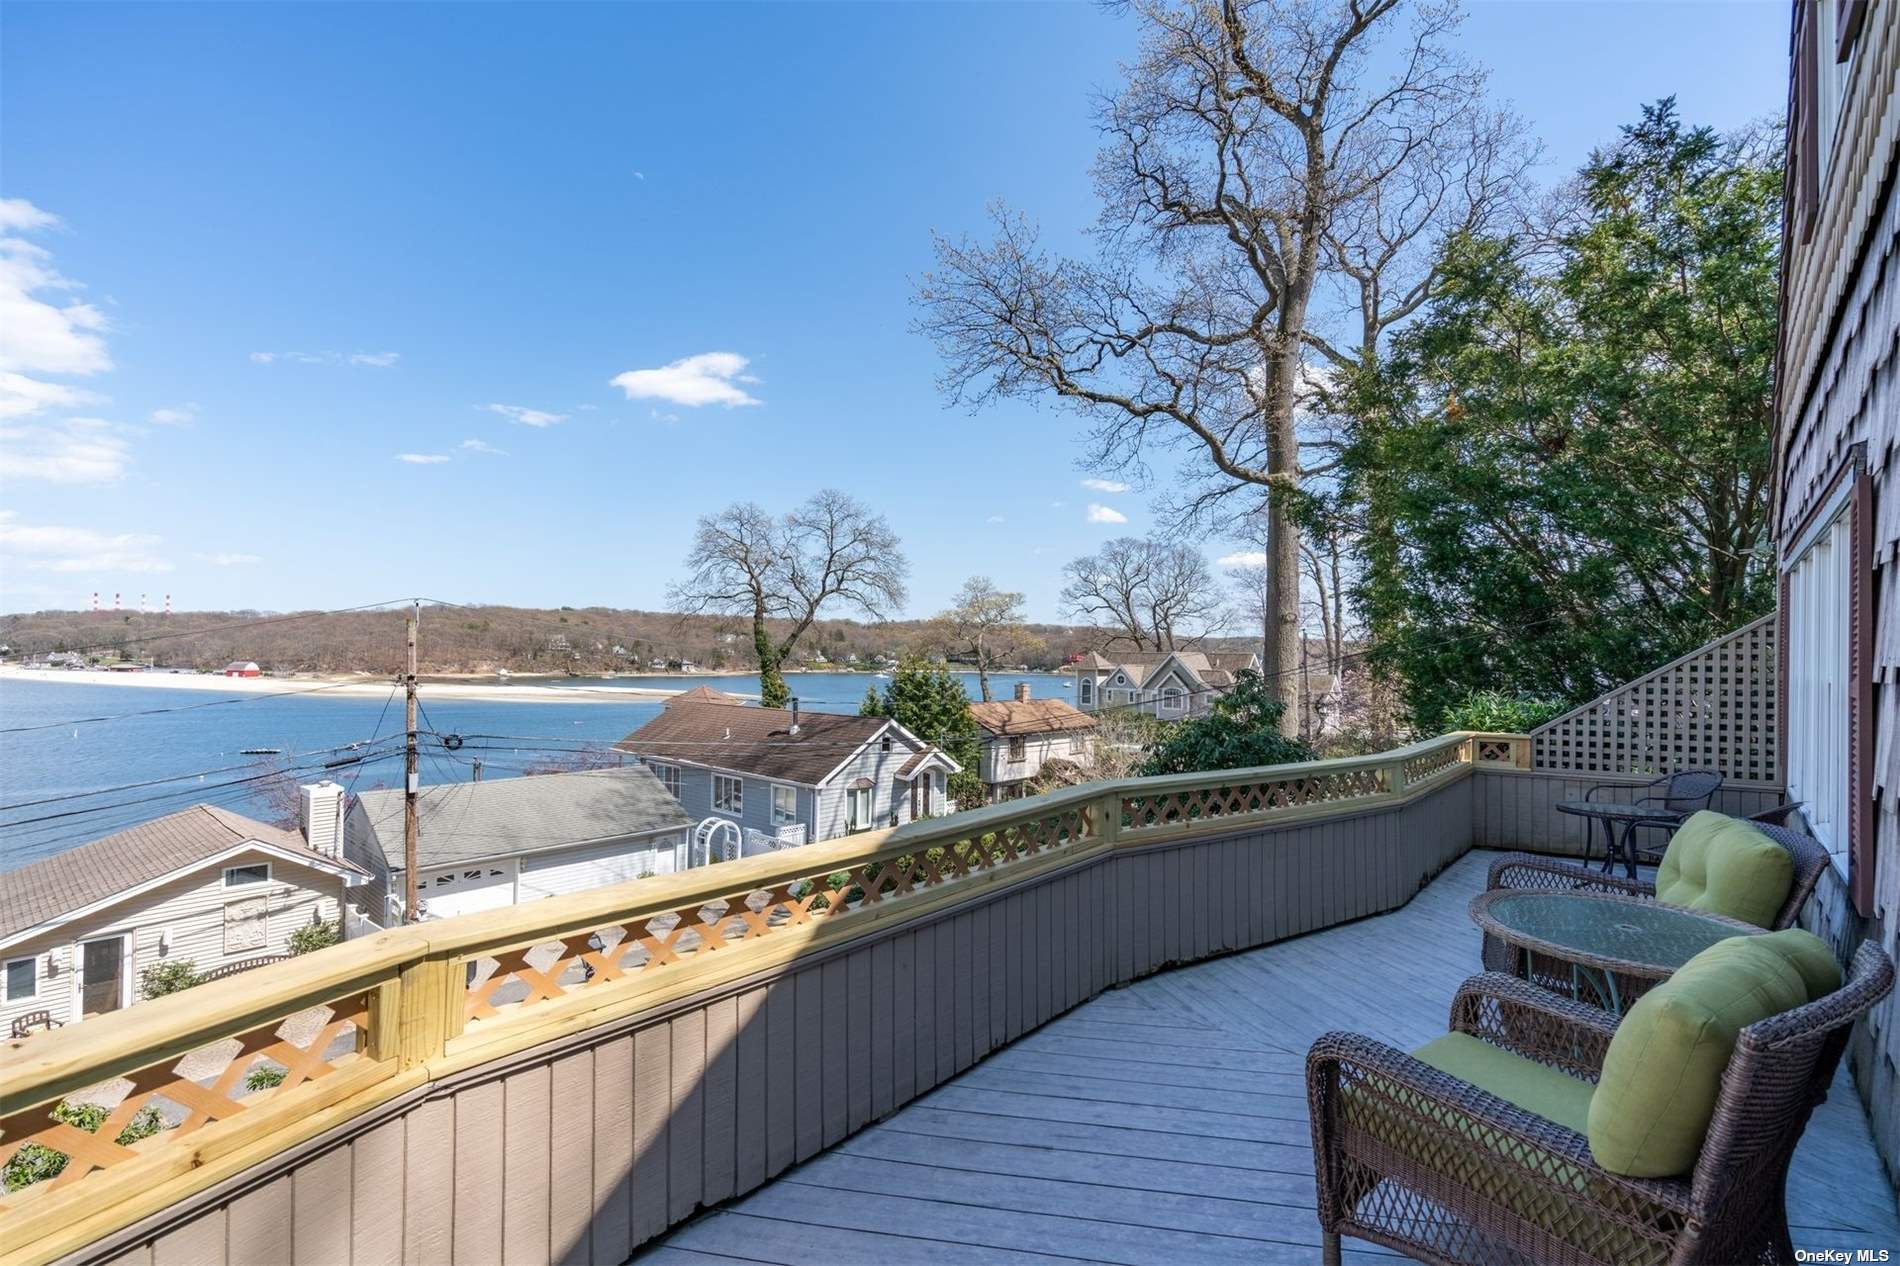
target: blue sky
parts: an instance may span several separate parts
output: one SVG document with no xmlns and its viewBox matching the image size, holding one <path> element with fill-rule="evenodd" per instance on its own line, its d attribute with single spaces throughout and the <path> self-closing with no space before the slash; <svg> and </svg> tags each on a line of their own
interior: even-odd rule
<svg viewBox="0 0 1900 1266">
<path fill-rule="evenodd" d="M 8 199 L 0 310 L 0 611 L 81 606 L 94 589 L 188 609 L 329 607 L 412 596 L 539 605 L 660 606 L 700 513 L 743 497 L 780 510 L 827 484 L 847 489 L 890 517 L 913 562 L 911 614 L 929 614 L 976 571 L 1028 594 L 1034 616 L 1054 619 L 1063 561 L 1152 522 L 1146 493 L 1085 489 L 1080 423 L 1058 410 L 1008 403 L 973 417 L 938 400 L 935 351 L 909 331 L 911 280 L 929 266 L 930 230 L 981 230 L 987 200 L 1002 195 L 1062 241 L 1093 219 L 1091 100 L 1133 44 L 1129 21 L 1087 4 L 418 5 L 14 3 L 0 11 L 0 195 Z M 1546 177 L 1557 180 L 1650 100 L 1675 93 L 1686 120 L 1728 128 L 1780 113 L 1785 103 L 1786 4 L 1495 0 L 1471 4 L 1460 40 L 1547 148 Z M 1126 517 L 1127 527 L 1087 520 L 1091 503 Z"/>
</svg>

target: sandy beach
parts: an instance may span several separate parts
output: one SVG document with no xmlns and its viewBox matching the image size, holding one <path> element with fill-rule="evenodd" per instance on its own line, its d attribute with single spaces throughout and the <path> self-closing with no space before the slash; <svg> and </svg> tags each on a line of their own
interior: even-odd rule
<svg viewBox="0 0 1900 1266">
<path fill-rule="evenodd" d="M 386 696 L 392 680 L 368 674 L 342 676 L 304 675 L 283 677 L 229 678 L 214 674 L 177 673 L 162 671 L 124 672 L 97 670 L 30 669 L 15 665 L 0 665 L 0 691 L 10 681 L 141 687 L 151 689 L 213 691 L 228 694 L 290 694 L 319 693 L 338 696 Z M 461 699 L 530 702 L 618 702 L 665 699 L 681 690 L 607 686 L 573 687 L 539 685 L 432 681 L 424 677 L 418 689 L 424 699 Z"/>
</svg>

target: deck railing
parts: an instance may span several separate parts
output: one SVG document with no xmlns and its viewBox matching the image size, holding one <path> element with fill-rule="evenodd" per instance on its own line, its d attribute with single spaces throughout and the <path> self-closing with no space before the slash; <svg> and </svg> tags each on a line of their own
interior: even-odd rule
<svg viewBox="0 0 1900 1266">
<path fill-rule="evenodd" d="M 922 921 L 1108 854 L 1390 810 L 1479 769 L 1526 769 L 1531 751 L 1526 736 L 1460 732 L 1377 755 L 1253 769 L 1101 782 L 880 831 L 508 908 L 394 929 L 9 1044 L 0 1074 L 0 1156 L 54 1175 L 0 1197 L 0 1257 L 43 1262 L 81 1248 L 433 1082 L 738 981 L 771 976 L 849 941 Z M 65 1105 L 105 1112 L 96 1129 Z"/>
</svg>

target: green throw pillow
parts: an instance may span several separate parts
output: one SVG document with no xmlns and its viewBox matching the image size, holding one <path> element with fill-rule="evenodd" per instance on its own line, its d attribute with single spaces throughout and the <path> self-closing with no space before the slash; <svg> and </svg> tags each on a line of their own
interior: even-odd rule
<svg viewBox="0 0 1900 1266">
<path fill-rule="evenodd" d="M 1840 989 L 1843 977 L 1841 965 L 1828 944 L 1817 936 L 1798 928 L 1791 928 L 1750 939 L 1759 946 L 1772 950 L 1783 958 L 1802 979 L 1809 1003 Z"/>
<path fill-rule="evenodd" d="M 1785 848 L 1746 822 L 1706 810 L 1694 814 L 1676 831 L 1656 873 L 1656 897 L 1663 902 L 1735 918 L 1763 928 L 1772 927 L 1793 885 L 1793 858 Z"/>
<path fill-rule="evenodd" d="M 1609 1046 L 1588 1115 L 1587 1137 L 1593 1156 L 1606 1170 L 1632 1177 L 1666 1177 L 1684 1174 L 1693 1168 L 1714 1112 L 1722 1079 L 1741 1028 L 1808 1002 L 1808 988 L 1785 952 L 1758 936 L 1740 936 L 1723 940 L 1693 958 L 1666 981 L 1642 997 L 1626 1014 Z"/>
</svg>

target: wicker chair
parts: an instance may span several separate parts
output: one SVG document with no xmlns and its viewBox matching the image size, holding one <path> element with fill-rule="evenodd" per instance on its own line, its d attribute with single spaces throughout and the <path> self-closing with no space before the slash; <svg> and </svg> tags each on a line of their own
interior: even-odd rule
<svg viewBox="0 0 1900 1266">
<path fill-rule="evenodd" d="M 1532 854 L 1514 853 L 1497 858 L 1488 870 L 1487 889 L 1605 892 L 1655 898 L 1654 878 L 1631 880 L 1607 873 L 1590 866 Z M 1827 851 L 1817 840 L 1792 828 L 1768 824 L 1763 813 L 1748 819 L 1756 829 L 1782 845 L 1793 856 L 1794 872 L 1789 895 L 1769 931 L 1792 927 L 1830 861 Z M 1489 935 L 1484 938 L 1482 961 L 1487 970 L 1519 975 L 1517 950 Z"/>
<path fill-rule="evenodd" d="M 1893 989 L 1894 966 L 1876 946 L 1864 943 L 1836 993 L 1742 1029 L 1727 1067 L 1712 1121 L 1693 1172 L 1671 1180 L 1627 1178 L 1598 1167 L 1584 1137 L 1360 1034 L 1326 1033 L 1310 1048 L 1307 1076 L 1318 1198 L 1327 1263 L 1339 1263 L 1341 1234 L 1365 1238 L 1429 1262 L 1595 1264 L 1783 1262 L 1794 1259 L 1783 1195 L 1791 1157 L 1814 1107 L 1824 1099 L 1853 1024 Z M 1614 1018 L 1505 976 L 1487 974 L 1468 979 L 1452 1004 L 1451 1027 L 1583 1079 L 1596 1081 L 1615 1026 Z"/>
</svg>

